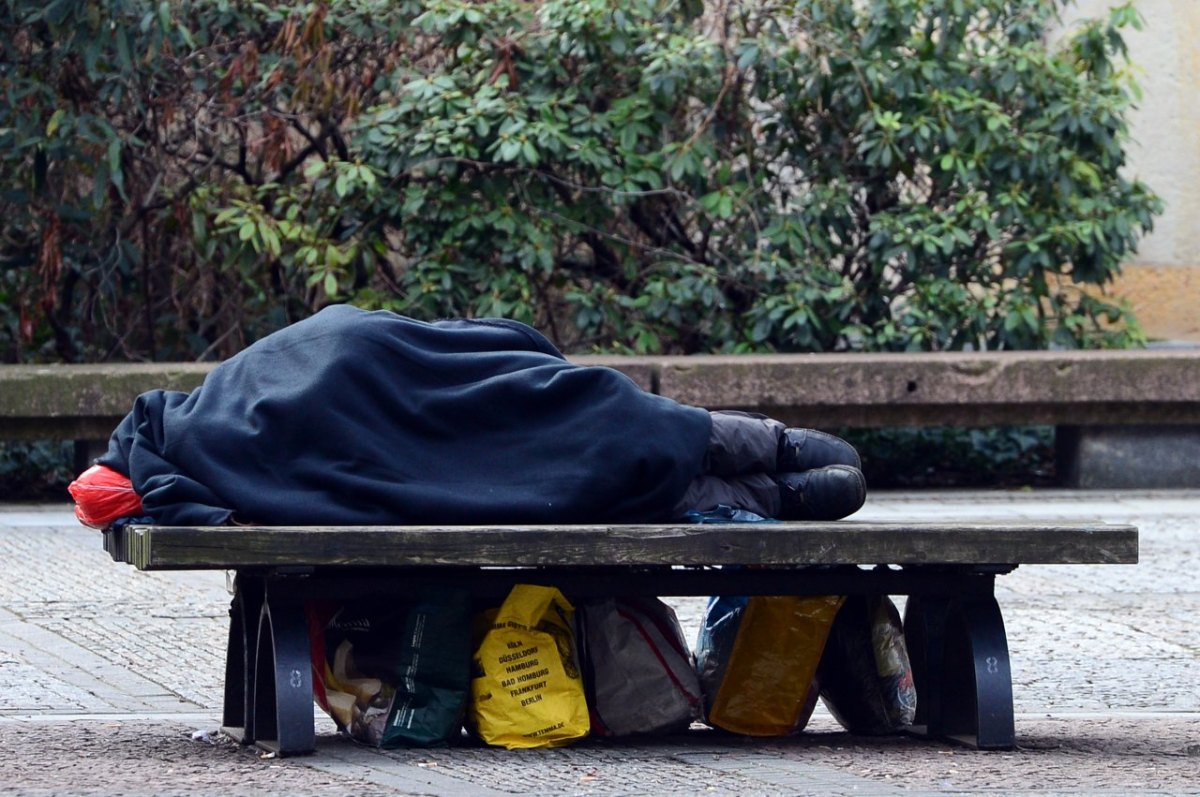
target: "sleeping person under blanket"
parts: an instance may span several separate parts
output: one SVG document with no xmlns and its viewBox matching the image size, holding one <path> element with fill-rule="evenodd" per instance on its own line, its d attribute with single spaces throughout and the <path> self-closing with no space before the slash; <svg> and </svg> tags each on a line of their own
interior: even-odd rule
<svg viewBox="0 0 1200 797">
<path fill-rule="evenodd" d="M 772 518 L 834 520 L 858 511 L 865 499 L 865 485 L 855 448 L 839 438 L 810 429 L 790 429 L 774 419 L 735 412 L 711 412 L 647 393 L 616 369 L 572 364 L 541 334 L 520 322 L 496 319 L 421 322 L 392 313 L 336 305 L 264 338 L 214 368 L 192 393 L 156 390 L 140 395 L 95 464 L 127 477 L 141 505 L 140 514 L 164 525 L 217 525 L 237 523 L 324 525 L 628 523 L 668 521 L 723 505 Z"/>
</svg>

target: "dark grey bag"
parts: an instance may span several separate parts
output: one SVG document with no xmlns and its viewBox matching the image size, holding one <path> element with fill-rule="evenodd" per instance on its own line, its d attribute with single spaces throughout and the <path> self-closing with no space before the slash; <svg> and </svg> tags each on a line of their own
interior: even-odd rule
<svg viewBox="0 0 1200 797">
<path fill-rule="evenodd" d="M 681 731 L 703 716 L 702 695 L 691 653 L 686 644 L 674 610 L 657 598 L 622 598 L 588 602 L 577 608 L 576 617 L 584 676 L 593 733 L 600 736 L 617 736 Z"/>
</svg>

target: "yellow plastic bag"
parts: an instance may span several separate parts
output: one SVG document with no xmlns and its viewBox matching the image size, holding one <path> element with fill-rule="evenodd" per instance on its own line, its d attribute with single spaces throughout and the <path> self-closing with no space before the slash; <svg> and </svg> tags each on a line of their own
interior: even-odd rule
<svg viewBox="0 0 1200 797">
<path fill-rule="evenodd" d="M 474 657 L 468 726 L 485 743 L 510 749 L 563 746 L 589 734 L 590 718 L 575 651 L 572 619 L 574 608 L 556 588 L 530 585 L 516 585 L 487 628 Z"/>
<path fill-rule="evenodd" d="M 756 736 L 782 736 L 802 730 L 815 706 L 817 694 L 815 677 L 832 623 L 843 600 L 840 596 L 794 597 L 756 596 L 738 601 L 735 611 L 713 621 L 715 605 L 710 605 L 710 620 L 706 620 L 698 665 L 711 705 L 707 719 L 710 724 L 732 732 Z M 707 641 L 704 635 L 711 622 L 719 626 L 724 619 L 736 620 L 738 611 L 741 616 L 732 636 L 720 630 Z"/>
</svg>

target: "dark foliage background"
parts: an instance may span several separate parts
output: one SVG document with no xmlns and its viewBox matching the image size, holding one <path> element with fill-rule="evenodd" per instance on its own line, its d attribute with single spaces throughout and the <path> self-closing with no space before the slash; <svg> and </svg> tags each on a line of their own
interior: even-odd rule
<svg viewBox="0 0 1200 797">
<path fill-rule="evenodd" d="M 327 0 L 303 3 L 190 0 L 0 0 L 0 361 L 217 359 L 333 300 L 421 316 L 503 315 L 534 323 L 568 351 L 668 352 L 951 349 L 1129 345 L 1140 340 L 1136 323 L 1102 291 L 1160 207 L 1146 187 L 1123 175 L 1127 109 L 1135 97 L 1119 31 L 1139 20 L 1129 4 L 1047 46 L 1059 3 L 1053 0 L 787 0 L 777 3 L 580 0 Z"/>
</svg>

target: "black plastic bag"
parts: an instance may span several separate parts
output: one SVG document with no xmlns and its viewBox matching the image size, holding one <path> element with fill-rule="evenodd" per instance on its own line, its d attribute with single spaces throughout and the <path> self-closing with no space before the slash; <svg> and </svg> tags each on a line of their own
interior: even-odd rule
<svg viewBox="0 0 1200 797">
<path fill-rule="evenodd" d="M 888 596 L 856 596 L 847 597 L 834 622 L 818 671 L 821 698 L 838 722 L 849 732 L 864 735 L 881 735 L 897 732 L 912 724 L 915 717 L 917 697 L 899 613 Z"/>
</svg>

